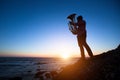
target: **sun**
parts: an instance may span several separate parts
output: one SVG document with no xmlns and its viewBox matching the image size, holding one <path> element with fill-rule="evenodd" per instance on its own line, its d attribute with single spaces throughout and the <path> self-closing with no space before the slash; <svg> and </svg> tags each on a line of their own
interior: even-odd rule
<svg viewBox="0 0 120 80">
<path fill-rule="evenodd" d="M 65 54 L 65 53 L 60 56 L 64 59 L 69 59 L 70 58 L 69 54 Z"/>
</svg>

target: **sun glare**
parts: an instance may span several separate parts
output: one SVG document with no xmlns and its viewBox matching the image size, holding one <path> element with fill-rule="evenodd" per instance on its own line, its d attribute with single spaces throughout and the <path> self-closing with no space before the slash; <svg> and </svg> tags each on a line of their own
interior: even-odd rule
<svg viewBox="0 0 120 80">
<path fill-rule="evenodd" d="M 62 54 L 62 58 L 65 59 L 69 59 L 71 57 L 67 54 Z"/>
</svg>

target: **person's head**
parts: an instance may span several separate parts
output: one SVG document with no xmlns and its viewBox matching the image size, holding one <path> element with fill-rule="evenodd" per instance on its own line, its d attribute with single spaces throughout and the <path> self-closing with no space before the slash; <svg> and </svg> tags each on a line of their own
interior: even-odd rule
<svg viewBox="0 0 120 80">
<path fill-rule="evenodd" d="M 83 20 L 83 17 L 82 16 L 78 16 L 77 19 L 77 21 L 79 21 Z"/>
</svg>

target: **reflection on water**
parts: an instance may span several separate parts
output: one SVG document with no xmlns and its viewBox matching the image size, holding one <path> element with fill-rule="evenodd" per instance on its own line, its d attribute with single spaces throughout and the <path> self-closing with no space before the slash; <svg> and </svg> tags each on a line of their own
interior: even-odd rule
<svg viewBox="0 0 120 80">
<path fill-rule="evenodd" d="M 65 67 L 67 65 L 75 63 L 78 59 L 79 58 L 68 59 L 68 60 L 57 58 L 25 58 L 9 57 L 1 57 L 0 60 L 0 77 L 10 77 L 18 75 L 26 75 L 30 73 L 30 74 L 34 74 L 38 71 L 43 71 L 41 70 L 46 71 L 56 71 L 60 70 L 61 67 Z"/>
</svg>

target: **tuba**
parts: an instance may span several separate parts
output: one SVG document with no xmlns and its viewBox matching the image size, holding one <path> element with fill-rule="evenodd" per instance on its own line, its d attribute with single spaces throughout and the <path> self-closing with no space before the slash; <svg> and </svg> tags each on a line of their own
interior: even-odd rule
<svg viewBox="0 0 120 80">
<path fill-rule="evenodd" d="M 77 31 L 75 23 L 75 18 L 76 14 L 72 14 L 70 15 L 66 18 L 70 20 L 68 24 L 69 28 L 69 29 L 74 35 L 77 34 Z"/>
</svg>

